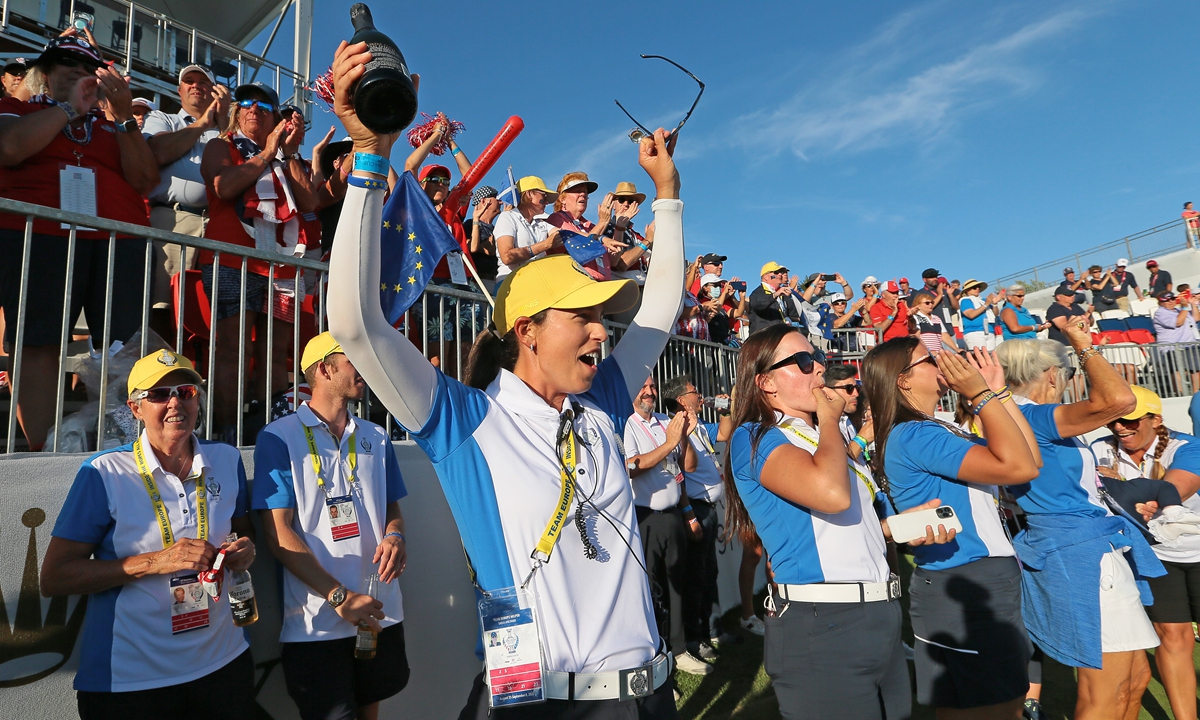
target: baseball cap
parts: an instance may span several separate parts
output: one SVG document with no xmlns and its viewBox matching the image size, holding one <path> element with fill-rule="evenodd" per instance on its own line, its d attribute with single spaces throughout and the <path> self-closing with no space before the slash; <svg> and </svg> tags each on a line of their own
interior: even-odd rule
<svg viewBox="0 0 1200 720">
<path fill-rule="evenodd" d="M 261 82 L 254 82 L 240 85 L 235 89 L 233 95 L 235 101 L 240 101 L 245 99 L 250 96 L 253 92 L 258 91 L 267 97 L 268 102 L 274 106 L 277 112 L 280 110 L 279 98 L 275 90 Z"/>
<path fill-rule="evenodd" d="M 29 63 L 24 57 L 18 57 L 6 62 L 3 68 L 3 74 L 24 75 L 28 68 Z"/>
<path fill-rule="evenodd" d="M 323 361 L 331 354 L 344 352 L 339 344 L 327 330 L 317 335 L 307 342 L 303 352 L 300 367 L 302 371 L 306 371 L 317 363 Z"/>
<path fill-rule="evenodd" d="M 909 280 L 905 277 L 902 277 L 898 279 L 900 283 L 908 284 Z"/>
<path fill-rule="evenodd" d="M 1129 261 L 1125 258 L 1121 258 L 1116 261 L 1116 266 L 1120 267 L 1124 267 L 1128 265 Z"/>
<path fill-rule="evenodd" d="M 847 297 L 842 293 L 834 293 L 829 296 L 829 303 L 832 304 L 838 302 L 845 302 Z"/>
<path fill-rule="evenodd" d="M 939 271 L 933 268 L 928 268 L 922 272 L 922 278 L 924 279 L 936 278 L 940 275 Z"/>
<path fill-rule="evenodd" d="M 763 265 L 760 271 L 760 276 L 775 272 L 782 271 L 786 272 L 787 268 L 774 261 L 770 261 Z"/>
<path fill-rule="evenodd" d="M 1063 271 L 1064 276 L 1067 274 L 1075 272 L 1074 268 L 1070 267 L 1066 267 Z"/>
<path fill-rule="evenodd" d="M 591 194 L 598 190 L 598 183 L 590 180 L 585 173 L 580 172 L 572 174 L 579 176 L 565 182 L 560 182 L 558 193 L 560 194 L 581 186 L 586 186 L 586 193 Z"/>
<path fill-rule="evenodd" d="M 711 273 L 704 273 L 700 279 L 700 286 L 702 287 L 706 285 L 725 282 L 719 275 Z"/>
<path fill-rule="evenodd" d="M 49 65 L 57 58 L 67 57 L 87 64 L 97 69 L 105 63 L 98 50 L 84 38 L 73 36 L 60 36 L 53 39 L 47 44 L 39 57 L 33 61 L 33 65 L 42 66 Z"/>
<path fill-rule="evenodd" d="M 153 388 L 166 376 L 175 371 L 183 371 L 189 374 L 197 384 L 202 383 L 203 379 L 196 371 L 192 362 L 187 358 L 169 350 L 165 349 L 153 352 L 138 360 L 131 368 L 127 383 L 127 391 L 131 395 L 137 390 L 147 390 Z"/>
<path fill-rule="evenodd" d="M 178 82 L 182 85 L 184 76 L 190 72 L 197 71 L 205 75 L 210 82 L 214 84 L 216 83 L 215 77 L 211 70 L 203 65 L 197 64 L 190 64 L 181 69 L 178 75 Z"/>
<path fill-rule="evenodd" d="M 874 276 L 868 276 L 860 283 L 864 286 L 869 284 L 878 285 L 879 283 L 878 279 Z"/>
<path fill-rule="evenodd" d="M 1075 295 L 1075 291 L 1065 284 L 1057 286 L 1054 292 L 1054 297 L 1064 296 L 1068 296 L 1073 298 Z"/>
<path fill-rule="evenodd" d="M 1162 401 L 1159 395 L 1145 387 L 1133 385 L 1130 388 L 1135 396 L 1136 400 L 1136 404 L 1134 410 L 1121 418 L 1127 420 L 1134 420 L 1139 419 L 1148 414 L 1162 415 Z"/>
<path fill-rule="evenodd" d="M 1168 302 L 1176 299 L 1176 295 L 1171 291 L 1163 291 L 1156 296 L 1156 299 L 1161 302 Z"/>
<path fill-rule="evenodd" d="M 475 189 L 472 194 L 472 204 L 477 205 L 484 199 L 498 197 L 498 190 L 492 186 L 484 185 Z"/>
<path fill-rule="evenodd" d="M 719 264 L 729 259 L 728 257 L 714 253 L 708 253 L 701 257 L 701 264 Z"/>
<path fill-rule="evenodd" d="M 151 99 L 142 97 L 134 97 L 132 100 L 132 105 L 137 106 L 139 105 L 147 108 L 152 111 L 158 110 L 156 102 Z"/>
<path fill-rule="evenodd" d="M 577 309 L 603 305 L 605 313 L 621 312 L 632 307 L 638 300 L 638 287 L 632 279 L 597 281 L 578 263 L 568 255 L 557 255 L 526 263 L 506 277 L 497 290 L 493 317 L 498 333 L 503 335 L 513 328 L 518 318 L 531 316 L 548 309 Z"/>
<path fill-rule="evenodd" d="M 418 180 L 423 181 L 433 174 L 437 174 L 450 179 L 451 175 L 450 170 L 445 166 L 437 164 L 432 164 L 422 167 L 419 173 Z"/>
<path fill-rule="evenodd" d="M 1158 262 L 1156 260 L 1152 259 L 1146 262 L 1146 267 L 1149 268 L 1156 267 L 1158 266 Z"/>
<path fill-rule="evenodd" d="M 318 158 L 318 163 L 323 176 L 327 178 L 332 176 L 334 171 L 333 164 L 334 160 L 344 154 L 350 152 L 353 146 L 353 140 L 348 136 L 339 141 L 329 143 L 321 152 Z"/>
<path fill-rule="evenodd" d="M 888 281 L 884 287 L 884 291 L 895 293 L 899 293 L 900 289 L 896 281 Z"/>
<path fill-rule="evenodd" d="M 540 190 L 552 196 L 556 196 L 558 194 L 548 188 L 541 177 L 535 176 L 527 176 L 520 178 L 517 182 L 517 190 L 519 194 L 529 190 Z"/>
</svg>

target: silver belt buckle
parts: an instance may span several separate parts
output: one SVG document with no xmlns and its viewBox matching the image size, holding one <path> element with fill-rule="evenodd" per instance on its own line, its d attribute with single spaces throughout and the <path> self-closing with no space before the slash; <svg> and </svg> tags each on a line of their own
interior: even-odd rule
<svg viewBox="0 0 1200 720">
<path fill-rule="evenodd" d="M 894 573 L 891 573 L 887 582 L 887 596 L 889 602 L 901 598 L 901 585 L 899 576 Z"/>
<path fill-rule="evenodd" d="M 619 701 L 623 701 L 642 698 L 651 695 L 654 691 L 652 662 L 640 667 L 619 671 Z"/>
</svg>

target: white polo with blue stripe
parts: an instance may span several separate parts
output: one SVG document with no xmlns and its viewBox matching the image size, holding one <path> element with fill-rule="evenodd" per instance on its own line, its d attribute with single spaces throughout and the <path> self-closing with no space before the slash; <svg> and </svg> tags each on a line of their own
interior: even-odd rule
<svg viewBox="0 0 1200 720">
<path fill-rule="evenodd" d="M 684 471 L 686 492 L 689 500 L 699 500 L 715 504 L 722 499 L 724 490 L 722 470 L 719 465 L 721 458 L 717 453 L 710 452 L 709 448 L 715 449 L 715 439 L 718 433 L 719 426 L 715 423 L 700 422 L 688 437 L 697 456 L 696 470 L 692 472 Z"/>
<path fill-rule="evenodd" d="M 731 439 L 731 464 L 737 489 L 771 561 L 776 583 L 795 584 L 866 582 L 885 582 L 891 573 L 886 558 L 886 545 L 880 522 L 872 506 L 872 492 L 846 467 L 847 482 L 851 484 L 851 505 L 846 511 L 834 514 L 821 513 L 784 499 L 764 487 L 759 479 L 762 468 L 773 451 L 788 444 L 814 454 L 816 446 L 779 427 L 770 427 L 751 456 L 751 423 L 737 427 Z M 819 431 L 796 418 L 784 417 L 780 422 L 789 424 L 812 440 L 819 443 Z"/>
<path fill-rule="evenodd" d="M 1112 514 L 1100 498 L 1096 486 L 1097 481 L 1096 458 L 1091 448 L 1078 437 L 1061 437 L 1053 416 L 1058 404 L 1039 404 L 1020 396 L 1013 396 L 1029 423 L 1042 455 L 1043 464 L 1037 477 L 1030 483 L 1010 486 L 1010 491 L 1026 514 L 1054 514 L 1102 517 Z"/>
<path fill-rule="evenodd" d="M 916 546 L 912 548 L 917 565 L 929 570 L 943 570 L 961 566 L 988 557 L 1012 557 L 1015 552 L 999 514 L 998 496 L 995 486 L 969 483 L 957 479 L 964 457 L 973 446 L 987 444 L 979 437 L 966 438 L 955 434 L 949 427 L 933 421 L 909 421 L 894 425 L 888 438 L 885 455 L 885 469 L 891 495 L 898 511 L 902 512 L 936 498 L 944 505 L 953 508 L 963 527 L 951 542 L 940 545 Z"/>
<path fill-rule="evenodd" d="M 588 560 L 575 520 L 575 503 L 550 560 L 533 575 L 529 588 L 538 594 L 545 665 L 550 671 L 594 673 L 630 669 L 651 661 L 659 645 L 648 581 L 640 563 L 643 551 L 634 511 L 633 492 L 616 436 L 633 409 L 626 383 L 614 357 L 602 361 L 589 393 L 569 397 L 566 404 L 581 409 L 575 421 L 578 446 L 577 496 L 585 499 L 583 518 L 586 535 L 599 552 L 596 560 Z M 412 436 L 433 462 L 480 587 L 485 591 L 521 585 L 534 565 L 531 556 L 559 500 L 562 487 L 560 462 L 554 443 L 561 415 L 514 374 L 503 369 L 485 392 L 471 388 L 438 372 L 431 417 Z"/>
<path fill-rule="evenodd" d="M 305 401 L 294 413 L 267 425 L 256 439 L 252 509 L 293 509 L 293 527 L 322 568 L 352 592 L 365 592 L 366 577 L 379 571 L 373 557 L 385 533 L 387 505 L 407 495 L 390 439 L 380 425 L 350 416 L 341 438 L 336 438 Z M 352 637 L 358 628 L 340 617 L 326 600 L 284 567 L 283 572 L 283 621 L 279 642 L 299 642 Z M 322 474 L 331 497 L 353 495 L 358 521 L 358 537 L 334 541 L 325 493 L 318 485 L 304 428 L 311 430 L 322 463 Z M 402 597 L 398 578 L 389 583 L 380 582 L 374 598 L 382 602 L 385 618 L 379 621 L 384 628 L 403 621 Z M 350 438 L 354 437 L 355 482 L 350 486 Z"/>
<path fill-rule="evenodd" d="M 150 575 L 89 596 L 80 644 L 80 664 L 73 683 L 76 690 L 98 692 L 125 692 L 165 687 L 189 682 L 223 668 L 249 648 L 243 630 L 234 626 L 226 595 L 218 602 L 209 602 L 209 626 L 174 635 L 171 631 L 172 594 L 169 575 Z M 95 546 L 94 557 L 99 560 L 114 560 L 165 549 L 152 503 L 128 445 L 94 455 L 81 465 L 56 522 L 52 536 Z M 198 538 L 196 482 L 203 470 L 209 517 L 209 541 L 218 547 L 231 531 L 231 519 L 244 516 L 248 507 L 246 476 L 239 451 L 229 445 L 195 439 L 192 475 L 182 479 L 163 470 L 144 431 L 141 437 L 147 464 L 160 491 L 175 538 Z"/>
</svg>

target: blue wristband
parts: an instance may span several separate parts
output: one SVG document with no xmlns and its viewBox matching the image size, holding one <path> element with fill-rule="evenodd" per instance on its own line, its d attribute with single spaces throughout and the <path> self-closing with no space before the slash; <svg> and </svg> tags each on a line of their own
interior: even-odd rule
<svg viewBox="0 0 1200 720">
<path fill-rule="evenodd" d="M 462 153 L 461 149 L 457 147 L 455 147 L 452 152 L 452 157 Z"/>
<path fill-rule="evenodd" d="M 347 180 L 347 184 L 351 186 L 364 188 L 370 190 L 387 190 L 387 180 L 372 179 L 351 175 Z"/>
<path fill-rule="evenodd" d="M 372 173 L 378 175 L 387 176 L 390 165 L 388 159 L 383 156 L 365 153 L 356 152 L 354 156 L 354 169 Z"/>
<path fill-rule="evenodd" d="M 643 252 L 648 252 L 649 249 L 647 245 L 643 243 L 639 242 L 635 246 L 641 248 Z"/>
<path fill-rule="evenodd" d="M 693 510 L 691 505 L 689 503 L 689 505 L 683 508 L 682 512 L 685 513 L 690 512 Z"/>
<path fill-rule="evenodd" d="M 404 535 L 401 532 L 393 531 L 386 534 L 383 539 L 394 536 L 399 538 L 402 542 L 406 542 Z"/>
</svg>

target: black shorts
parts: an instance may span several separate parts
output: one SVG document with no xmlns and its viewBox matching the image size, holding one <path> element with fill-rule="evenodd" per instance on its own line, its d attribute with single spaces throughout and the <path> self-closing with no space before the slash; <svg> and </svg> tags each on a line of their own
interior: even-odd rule
<svg viewBox="0 0 1200 720">
<path fill-rule="evenodd" d="M 23 344 L 30 346 L 57 346 L 61 339 L 63 306 L 66 290 L 68 240 L 65 236 L 33 234 L 30 251 Z M 144 295 L 146 241 L 138 238 L 121 238 L 116 240 L 112 284 L 111 339 L 126 342 L 140 329 Z M 85 312 L 89 329 L 98 348 L 103 338 L 107 283 L 109 241 L 77 239 L 71 287 L 70 322 L 74 322 L 82 308 Z M 0 256 L 5 259 L 0 265 L 0 304 L 4 308 L 5 326 L 4 347 L 12 353 L 17 331 L 24 237 L 23 231 L 0 230 Z"/>
<path fill-rule="evenodd" d="M 210 674 L 189 682 L 160 688 L 126 692 L 100 692 L 78 691 L 77 706 L 81 720 L 191 720 L 198 717 L 207 720 L 239 720 L 255 717 L 254 665 L 251 653 L 249 648 L 231 662 Z"/>
<path fill-rule="evenodd" d="M 410 672 L 405 650 L 403 623 L 398 623 L 384 629 L 378 636 L 376 654 L 372 660 L 359 660 L 354 658 L 355 637 L 305 642 L 281 643 L 281 658 L 288 694 L 296 704 L 303 720 L 353 720 L 356 716 L 356 708 L 372 704 L 397 694 L 408 684 Z"/>
<path fill-rule="evenodd" d="M 675 684 L 673 678 L 669 678 L 652 694 L 641 699 L 621 701 L 616 699 L 584 701 L 551 700 L 541 703 L 489 710 L 488 688 L 484 680 L 484 673 L 476 675 L 466 704 L 458 716 L 459 720 L 561 720 L 565 718 L 593 720 L 674 720 L 677 716 L 674 694 Z"/>
<path fill-rule="evenodd" d="M 777 599 L 778 615 L 765 617 L 764 669 L 773 682 L 782 717 L 792 720 L 827 720 L 831 718 L 877 719 L 906 718 L 911 714 L 912 696 L 901 637 L 902 610 L 899 602 L 841 603 L 782 602 Z"/>
<path fill-rule="evenodd" d="M 935 571 L 916 568 L 910 586 L 910 617 L 914 634 L 917 699 L 919 703 L 936 707 L 965 709 L 1002 703 L 1024 697 L 1029 687 L 1028 665 L 1033 651 L 1021 614 L 1021 572 L 1015 557 L 983 558 L 958 568 Z"/>
<path fill-rule="evenodd" d="M 1185 623 L 1200 622 L 1200 563 L 1178 563 L 1165 560 L 1161 562 L 1167 571 L 1165 575 L 1147 579 L 1154 598 L 1154 604 L 1146 608 L 1147 615 L 1153 623 Z"/>
</svg>

